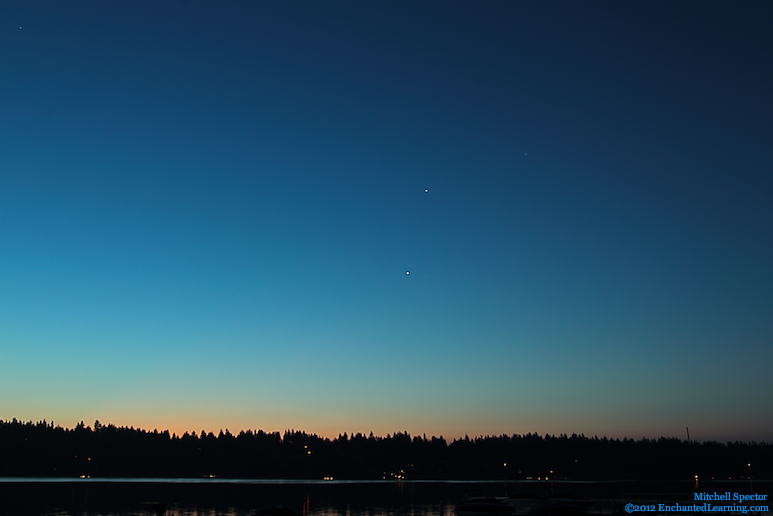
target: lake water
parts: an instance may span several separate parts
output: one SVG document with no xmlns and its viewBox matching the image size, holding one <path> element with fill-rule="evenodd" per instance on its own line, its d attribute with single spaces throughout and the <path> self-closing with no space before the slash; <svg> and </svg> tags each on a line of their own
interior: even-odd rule
<svg viewBox="0 0 773 516">
<path fill-rule="evenodd" d="M 0 515 L 66 516 L 153 516 L 153 503 L 166 503 L 168 516 L 250 516 L 263 509 L 285 507 L 302 516 L 453 516 L 454 505 L 468 496 L 511 496 L 521 494 L 555 494 L 569 493 L 589 498 L 596 501 L 589 513 L 610 514 L 621 509 L 627 503 L 645 503 L 692 502 L 696 489 L 695 482 L 638 482 L 492 481 L 488 482 L 446 481 L 360 482 L 332 481 L 184 479 L 32 479 L 0 478 Z M 698 492 L 726 492 L 769 494 L 773 485 L 771 481 L 701 481 Z"/>
</svg>

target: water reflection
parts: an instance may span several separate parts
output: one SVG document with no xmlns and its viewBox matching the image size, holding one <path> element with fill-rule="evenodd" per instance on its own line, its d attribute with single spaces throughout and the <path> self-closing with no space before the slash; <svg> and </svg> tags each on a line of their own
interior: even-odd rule
<svg viewBox="0 0 773 516">
<path fill-rule="evenodd" d="M 646 503 L 688 501 L 693 499 L 694 482 L 433 482 L 380 482 L 225 481 L 220 479 L 203 482 L 199 480 L 93 479 L 78 481 L 59 479 L 3 479 L 0 483 L 1 514 L 47 516 L 157 516 L 153 504 L 166 504 L 165 516 L 253 516 L 261 510 L 264 516 L 453 516 L 454 505 L 464 499 L 468 491 L 474 490 L 487 496 L 513 496 L 533 494 L 553 496 L 570 493 L 588 498 L 595 501 L 588 514 L 611 514 L 619 512 L 625 503 Z M 725 482 L 706 486 L 702 480 L 700 490 L 741 492 L 749 490 L 748 483 Z M 770 493 L 771 483 L 756 481 L 754 491 L 760 493 Z M 285 513 L 269 514 L 267 509 L 283 508 Z"/>
<path fill-rule="evenodd" d="M 307 511 L 304 516 L 452 516 L 453 506 L 445 506 L 438 504 L 434 506 L 426 505 L 410 505 L 404 508 L 372 507 L 359 508 L 350 504 L 334 507 L 335 506 L 322 507 Z M 255 516 L 256 510 L 244 507 L 203 507 L 198 505 L 170 504 L 164 516 Z M 118 508 L 111 510 L 53 510 L 42 513 L 46 516 L 152 516 L 156 514 L 151 508 L 135 510 Z"/>
</svg>

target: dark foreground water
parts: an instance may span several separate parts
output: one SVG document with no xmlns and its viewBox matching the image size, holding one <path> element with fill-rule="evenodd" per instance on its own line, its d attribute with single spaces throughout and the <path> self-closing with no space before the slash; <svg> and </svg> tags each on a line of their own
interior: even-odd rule
<svg viewBox="0 0 773 516">
<path fill-rule="evenodd" d="M 517 481 L 475 482 L 432 481 L 374 482 L 188 479 L 22 479 L 0 478 L 0 515 L 69 516 L 153 516 L 153 503 L 165 503 L 168 516 L 250 516 L 261 509 L 285 507 L 302 516 L 453 516 L 454 505 L 468 496 L 512 496 L 520 494 L 554 495 L 568 493 L 586 497 L 596 502 L 589 512 L 597 514 L 626 513 L 622 510 L 626 503 L 693 503 L 696 487 L 695 482 L 595 482 Z M 718 492 L 770 494 L 773 482 L 748 481 L 709 481 L 698 484 L 698 492 Z"/>
</svg>

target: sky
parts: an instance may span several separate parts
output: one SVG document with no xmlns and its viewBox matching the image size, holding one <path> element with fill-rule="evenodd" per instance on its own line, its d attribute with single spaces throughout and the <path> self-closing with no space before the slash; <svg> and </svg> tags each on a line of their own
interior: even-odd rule
<svg viewBox="0 0 773 516">
<path fill-rule="evenodd" d="M 289 2 L 130 1 L 4 2 L 0 10 L 0 419 L 43 420 L 70 427 L 80 421 L 174 431 L 301 430 L 332 438 L 345 431 L 460 436 L 540 433 L 637 438 L 676 437 L 697 439 L 773 441 L 773 36 L 771 2 L 461 2 L 457 1 Z"/>
</svg>

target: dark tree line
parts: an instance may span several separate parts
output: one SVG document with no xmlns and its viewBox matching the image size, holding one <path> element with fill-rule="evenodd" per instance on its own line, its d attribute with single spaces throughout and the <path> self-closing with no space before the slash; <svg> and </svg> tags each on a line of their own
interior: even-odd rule
<svg viewBox="0 0 773 516">
<path fill-rule="evenodd" d="M 327 477 L 339 479 L 545 479 L 602 480 L 637 479 L 688 480 L 699 474 L 701 479 L 773 478 L 773 444 L 736 442 L 688 442 L 673 438 L 623 440 L 573 435 L 508 435 L 458 439 L 449 443 L 442 437 L 411 436 L 400 432 L 385 437 L 341 434 L 333 440 L 299 431 L 271 432 L 246 430 L 234 435 L 229 432 L 174 435 L 166 431 L 160 432 L 95 423 L 93 428 L 82 423 L 69 430 L 47 422 L 22 422 L 15 420 L 0 422 L 0 476 L 105 477 L 198 477 L 320 479 Z"/>
</svg>

